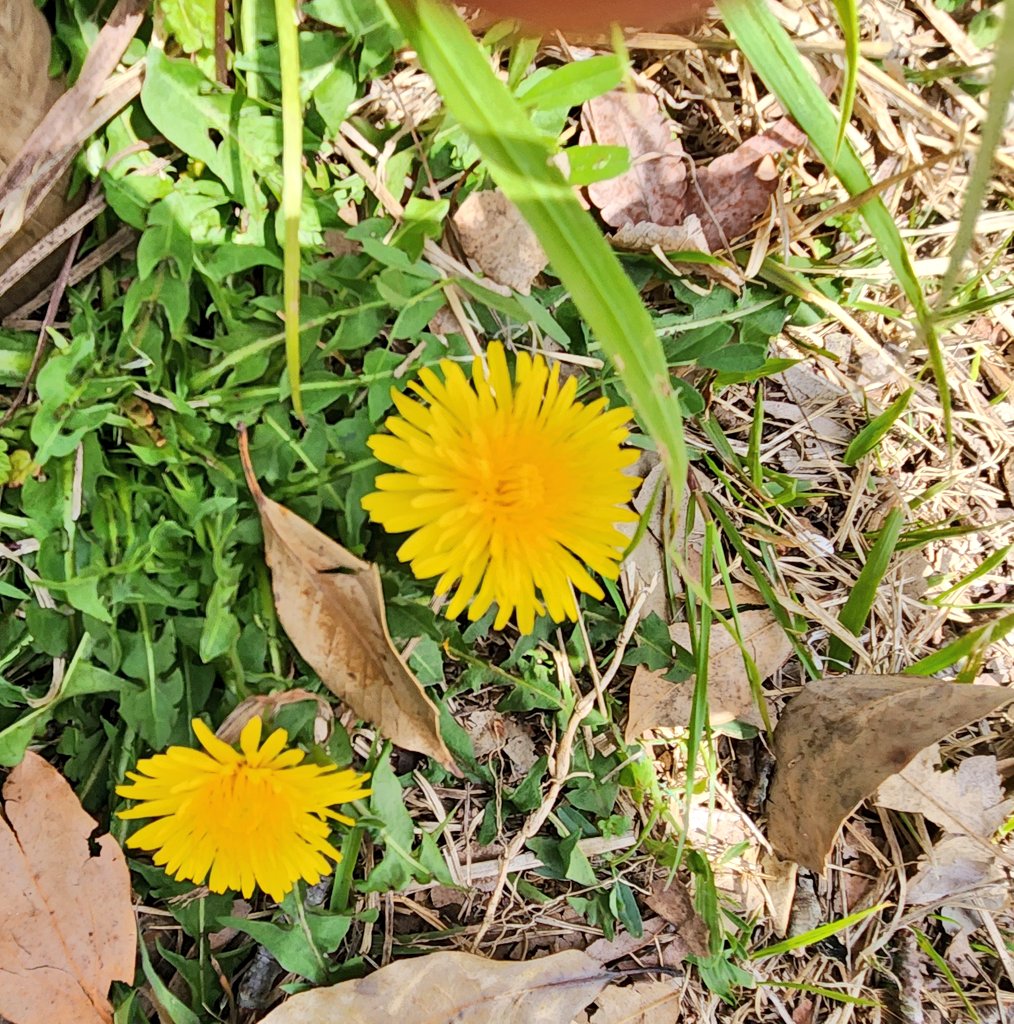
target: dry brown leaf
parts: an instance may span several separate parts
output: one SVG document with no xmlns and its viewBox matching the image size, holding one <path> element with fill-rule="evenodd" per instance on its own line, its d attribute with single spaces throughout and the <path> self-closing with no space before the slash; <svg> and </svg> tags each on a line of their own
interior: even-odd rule
<svg viewBox="0 0 1014 1024">
<path fill-rule="evenodd" d="M 952 684 L 915 676 L 852 676 L 812 682 L 788 704 L 773 734 L 777 765 L 769 799 L 768 837 L 776 852 L 816 871 L 821 872 L 843 820 L 889 776 L 902 770 L 921 750 L 959 728 L 990 713 L 1014 699 L 1014 691 L 998 687 Z"/>
<path fill-rule="evenodd" d="M 681 959 L 687 955 L 708 956 L 710 951 L 709 932 L 708 927 L 694 909 L 692 897 L 686 887 L 676 877 L 668 882 L 663 876 L 653 882 L 651 891 L 645 898 L 645 902 L 654 912 L 674 926 L 677 931 L 676 943 L 680 945 Z"/>
<path fill-rule="evenodd" d="M 776 159 L 787 150 L 802 146 L 807 137 L 787 119 L 783 118 L 763 133 L 747 140 L 730 153 L 718 157 L 707 166 L 697 171 L 698 189 L 690 189 L 685 198 L 686 215 L 699 215 L 706 239 L 713 250 L 724 242 L 747 233 L 758 219 L 767 211 L 780 180 Z"/>
<path fill-rule="evenodd" d="M 663 980 L 646 980 L 623 986 L 608 986 L 596 999 L 596 1009 L 574 1022 L 577 1024 L 587 1021 L 591 1024 L 673 1024 L 680 1016 L 679 1004 L 682 991 L 682 980 L 675 978 Z"/>
<path fill-rule="evenodd" d="M 943 903 L 957 902 L 989 910 L 1002 910 L 1009 901 L 1010 895 L 1005 872 L 988 846 L 967 835 L 947 835 L 934 845 L 929 855 L 921 859 L 919 869 L 906 887 L 906 903 L 911 906 L 937 906 Z"/>
<path fill-rule="evenodd" d="M 250 464 L 245 432 L 240 433 L 240 450 L 247 482 L 260 513 L 265 541 L 265 559 L 271 571 L 273 592 L 279 619 L 296 648 L 330 690 L 352 710 L 400 747 L 429 755 L 453 772 L 457 771 L 439 732 L 439 712 L 394 646 L 388 631 L 378 567 L 362 560 L 286 508 L 266 497 L 259 487 Z"/>
<path fill-rule="evenodd" d="M 645 223 L 669 227 L 681 224 L 683 220 L 683 196 L 687 188 L 686 158 L 681 144 L 673 135 L 673 123 L 661 113 L 657 100 L 652 95 L 618 90 L 588 100 L 582 110 L 581 144 L 596 144 L 627 147 L 630 155 L 631 169 L 620 176 L 588 185 L 589 200 L 597 207 L 604 222 L 614 227 Z"/>
<path fill-rule="evenodd" d="M 129 873 L 123 853 L 110 834 L 92 838 L 98 824 L 85 812 L 67 781 L 40 756 L 28 751 L 20 765 L 10 773 L 3 788 L 4 803 L 0 821 L 0 1015 L 15 1024 L 95 1024 L 112 1022 L 113 1011 L 106 995 L 113 980 L 130 982 L 135 974 L 136 934 Z"/>
<path fill-rule="evenodd" d="M 569 0 L 481 0 L 478 6 L 497 20 L 505 18 L 518 19 L 529 25 L 545 29 L 588 30 L 607 32 L 621 11 L 624 26 L 657 27 L 674 27 L 692 20 L 708 6 L 705 0 L 626 0 L 619 10 L 613 0 L 587 0 L 579 4 Z"/>
<path fill-rule="evenodd" d="M 625 224 L 619 227 L 612 237 L 612 242 L 617 248 L 635 251 L 648 251 L 657 247 L 666 252 L 681 252 L 694 251 L 710 253 L 711 249 L 699 217 L 695 215 L 689 215 L 684 223 L 674 226 L 664 226 L 647 222 L 632 224 Z M 742 282 L 736 279 L 737 286 Z"/>
<path fill-rule="evenodd" d="M 806 137 L 785 117 L 763 133 L 745 141 L 735 149 L 688 173 L 692 163 L 673 133 L 674 124 L 662 111 L 655 97 L 645 93 L 632 94 L 619 90 L 592 99 L 583 106 L 580 142 L 627 147 L 632 168 L 622 175 L 589 185 L 586 192 L 606 223 L 618 229 L 613 241 L 624 248 L 713 251 L 746 232 L 766 213 L 780 180 L 777 160 L 785 151 L 802 146 Z"/>
<path fill-rule="evenodd" d="M 900 772 L 887 779 L 879 788 L 874 802 L 884 807 L 911 813 L 920 813 L 950 833 L 976 836 L 987 841 L 1006 820 L 1014 807 L 1014 800 L 1005 800 L 996 758 L 991 755 L 968 757 L 959 764 L 956 770 L 939 771 L 940 745 L 934 744 L 922 751 Z"/>
<path fill-rule="evenodd" d="M 654 944 L 656 938 L 662 934 L 670 923 L 661 917 L 651 917 L 644 920 L 642 934 L 636 937 L 622 929 L 617 932 L 612 940 L 602 937 L 595 940 L 584 951 L 598 962 L 605 964 L 625 958 L 649 945 Z"/>
<path fill-rule="evenodd" d="M 499 190 L 471 192 L 453 215 L 453 222 L 463 250 L 489 278 L 524 295 L 530 294 L 532 282 L 547 267 L 548 259 L 536 236 L 514 204 Z"/>
<path fill-rule="evenodd" d="M 339 1021 L 343 1024 L 375 1024 L 379 1021 L 397 1020 L 399 1024 L 478 1024 L 557 1024 L 574 1019 L 598 994 L 611 977 L 598 962 L 579 950 L 570 950 L 526 962 L 493 961 L 465 952 L 439 952 L 420 957 L 397 961 L 364 978 L 297 994 L 263 1018 L 263 1024 L 319 1024 L 323 1021 Z"/>
<path fill-rule="evenodd" d="M 711 722 L 717 726 L 737 719 L 761 727 L 763 720 L 754 702 L 740 647 L 735 639 L 720 622 L 712 625 L 710 637 L 708 685 L 708 700 Z M 692 679 L 677 684 L 664 680 L 668 670 L 651 671 L 639 666 L 631 685 L 626 740 L 632 742 L 650 728 L 684 728 L 689 724 L 694 684 Z M 756 665 L 762 679 L 766 679 L 785 663 L 792 654 L 792 643 L 769 610 L 761 609 L 739 613 L 743 643 Z M 675 642 L 688 649 L 691 645 L 689 628 L 684 622 L 670 626 L 670 634 Z"/>
</svg>

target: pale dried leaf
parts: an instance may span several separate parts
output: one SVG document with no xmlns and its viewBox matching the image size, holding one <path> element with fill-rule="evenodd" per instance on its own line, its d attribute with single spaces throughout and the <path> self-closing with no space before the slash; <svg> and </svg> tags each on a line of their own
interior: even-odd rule
<svg viewBox="0 0 1014 1024">
<path fill-rule="evenodd" d="M 774 732 L 777 766 L 769 797 L 768 836 L 776 852 L 816 871 L 821 871 L 843 820 L 889 776 L 902 770 L 921 750 L 971 721 L 984 717 L 1014 699 L 1014 691 L 998 687 L 953 684 L 911 676 L 852 676 L 812 682 L 789 702 Z"/>
<path fill-rule="evenodd" d="M 378 567 L 360 559 L 300 517 L 265 496 L 256 482 L 241 434 L 245 473 L 261 517 L 265 541 L 265 559 L 271 571 L 273 592 L 279 619 L 293 643 L 324 684 L 358 715 L 399 746 L 431 756 L 452 771 L 457 771 L 439 732 L 439 711 L 395 648 L 388 630 Z"/>
<path fill-rule="evenodd" d="M 581 143 L 627 147 L 632 168 L 622 175 L 589 185 L 587 191 L 591 202 L 597 207 L 604 222 L 614 227 L 646 223 L 671 227 L 682 223 L 684 214 L 682 198 L 687 188 L 686 158 L 681 144 L 673 135 L 673 123 L 661 113 L 657 100 L 649 94 L 617 90 L 589 100 L 582 109 Z"/>
<path fill-rule="evenodd" d="M 651 455 L 649 464 L 651 468 L 637 468 L 643 481 L 633 500 L 634 508 L 642 518 L 648 513 L 648 518 L 637 544 L 621 565 L 620 583 L 626 600 L 630 604 L 639 592 L 655 582 L 642 607 L 640 615 L 642 619 L 653 612 L 666 622 L 669 618 L 665 562 L 663 555 L 663 519 L 670 491 L 664 467 L 655 455 Z M 641 523 L 619 523 L 617 528 L 632 541 Z"/>
<path fill-rule="evenodd" d="M 570 950 L 526 962 L 493 961 L 465 952 L 440 952 L 395 962 L 366 977 L 297 994 L 263 1018 L 263 1024 L 319 1024 L 323 1021 L 339 1021 L 343 1024 L 374 1024 L 395 1019 L 400 1024 L 487 1024 L 556 1024 L 570 1020 L 595 998 L 610 978 L 608 973 L 593 959 L 579 950 Z"/>
<path fill-rule="evenodd" d="M 619 930 L 613 939 L 599 938 L 594 941 L 584 951 L 599 963 L 606 964 L 627 957 L 648 945 L 653 944 L 656 938 L 662 934 L 670 923 L 661 917 L 651 917 L 643 921 L 642 936 L 633 936 L 624 930 Z"/>
<path fill-rule="evenodd" d="M 453 215 L 453 222 L 463 251 L 494 281 L 525 295 L 530 294 L 532 282 L 547 267 L 548 259 L 537 238 L 515 205 L 499 190 L 471 192 Z"/>
<path fill-rule="evenodd" d="M 679 1003 L 682 992 L 682 981 L 676 977 L 663 980 L 646 980 L 623 986 L 609 986 L 596 998 L 596 1008 L 587 1018 L 590 1024 L 673 1024 L 680 1016 Z"/>
<path fill-rule="evenodd" d="M 0 1015 L 15 1024 L 52 1024 L 65 1021 L 77 1024 L 109 1024 L 114 1017 L 107 993 L 113 980 L 128 982 L 134 978 L 136 937 L 129 873 L 122 850 L 108 833 L 92 839 L 97 823 L 85 812 L 67 781 L 40 756 L 28 751 L 20 765 L 10 773 L 3 788 L 4 803 L 0 821 Z"/>
<path fill-rule="evenodd" d="M 711 627 L 709 651 L 708 700 L 711 723 L 717 726 L 737 719 L 761 727 L 763 720 L 755 704 L 740 646 L 724 625 L 715 622 Z M 693 679 L 676 684 L 663 679 L 668 670 L 650 671 L 642 666 L 637 669 L 631 686 L 626 740 L 632 742 L 647 730 L 655 728 L 684 728 L 689 724 L 694 685 Z M 793 650 L 791 642 L 770 611 L 760 609 L 739 613 L 743 644 L 756 665 L 762 680 L 768 678 L 788 660 Z M 691 645 L 689 627 L 684 622 L 670 626 L 670 634 L 675 642 L 688 649 Z"/>
<path fill-rule="evenodd" d="M 708 956 L 710 951 L 708 927 L 694 909 L 692 897 L 683 883 L 677 877 L 668 882 L 664 876 L 653 881 L 650 893 L 645 896 L 645 902 L 655 913 L 675 927 L 677 934 L 676 942 L 680 948 L 680 960 L 687 955 Z"/>
<path fill-rule="evenodd" d="M 911 813 L 920 813 L 950 833 L 976 836 L 988 840 L 1007 819 L 1014 808 L 1014 800 L 1005 800 L 995 756 L 985 755 L 965 758 L 955 770 L 939 771 L 940 747 L 935 744 L 920 752 L 902 771 L 891 777 L 879 787 L 874 802 L 884 807 Z"/>
<path fill-rule="evenodd" d="M 999 910 L 1006 906 L 1010 896 L 1005 872 L 987 846 L 967 835 L 947 835 L 934 845 L 929 856 L 921 859 L 919 869 L 908 885 L 906 891 L 907 903 L 911 906 L 937 906 L 943 903 L 959 902 L 982 909 Z"/>
<path fill-rule="evenodd" d="M 648 222 L 621 225 L 612 237 L 613 244 L 618 248 L 635 251 L 649 251 L 657 247 L 668 253 L 677 252 L 701 252 L 710 254 L 711 249 L 699 217 L 691 213 L 683 223 L 673 226 L 665 226 Z"/>
</svg>

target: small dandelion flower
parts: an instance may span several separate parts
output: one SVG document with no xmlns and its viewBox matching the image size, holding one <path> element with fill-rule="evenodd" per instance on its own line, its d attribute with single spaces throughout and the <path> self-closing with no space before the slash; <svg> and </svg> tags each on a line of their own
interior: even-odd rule
<svg viewBox="0 0 1014 1024">
<path fill-rule="evenodd" d="M 305 754 L 298 749 L 284 749 L 288 738 L 285 729 L 277 729 L 261 744 L 262 720 L 255 716 L 243 727 L 238 750 L 216 737 L 202 721 L 195 719 L 191 725 L 204 751 L 174 745 L 164 753 L 138 762 L 137 772 L 127 772 L 132 784 L 117 786 L 117 795 L 142 802 L 118 815 L 123 819 L 156 818 L 128 839 L 128 847 L 155 852 L 154 861 L 177 879 L 202 884 L 210 873 L 208 885 L 213 892 L 239 891 L 248 899 L 256 886 L 279 902 L 300 878 L 313 885 L 332 870 L 326 857 L 338 862 L 341 853 L 329 842 L 330 818 L 352 826 L 353 820 L 330 808 L 369 794 L 364 784 L 369 776 L 327 764 L 301 764 Z"/>
<path fill-rule="evenodd" d="M 614 580 L 627 539 L 615 525 L 638 518 L 625 506 L 639 481 L 623 471 L 639 457 L 635 450 L 622 448 L 631 414 L 628 408 L 607 409 L 604 397 L 587 404 L 576 401 L 576 378 L 560 383 L 558 364 L 549 369 L 543 358 L 518 355 L 515 381 L 510 378 L 503 347 L 496 342 L 488 347 L 488 377 L 479 359 L 473 361 L 471 383 L 457 363 L 441 361 L 442 378 L 427 368 L 410 386 L 421 401 L 391 392 L 399 414 L 385 421 L 391 435 L 373 435 L 368 443 L 378 459 L 400 471 L 378 476 L 375 491 L 361 501 L 371 518 L 390 532 L 411 532 L 397 553 L 419 579 L 437 577 L 436 594 L 445 594 L 458 584 L 445 613 L 455 619 L 467 606 L 469 619 L 477 620 L 496 602 L 495 628 L 502 628 L 515 613 L 520 632 L 531 633 L 536 616 L 547 612 L 554 621 L 577 618 L 574 588 L 600 600 L 605 594 L 585 567 Z"/>
</svg>

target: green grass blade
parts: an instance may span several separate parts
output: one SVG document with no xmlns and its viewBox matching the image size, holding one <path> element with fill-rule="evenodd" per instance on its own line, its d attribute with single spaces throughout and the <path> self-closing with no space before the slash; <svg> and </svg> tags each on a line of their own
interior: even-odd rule
<svg viewBox="0 0 1014 1024">
<path fill-rule="evenodd" d="M 798 936 L 791 937 L 783 941 L 750 953 L 750 959 L 754 960 L 777 955 L 807 946 L 824 940 L 834 934 L 860 922 L 872 915 L 879 913 L 887 907 L 888 903 L 881 903 L 814 929 Z"/>
<path fill-rule="evenodd" d="M 456 118 L 480 151 L 494 180 L 532 226 L 559 277 L 603 350 L 615 366 L 646 429 L 654 439 L 674 485 L 676 506 L 685 481 L 687 460 L 679 402 L 671 383 L 663 352 L 640 297 L 602 233 L 551 160 L 555 147 L 536 130 L 523 108 L 494 73 L 487 57 L 453 7 L 433 0 L 387 0 L 390 7 L 426 71 L 430 74 L 449 112 Z"/>
<path fill-rule="evenodd" d="M 792 41 L 763 0 L 720 0 L 719 7 L 727 26 L 739 47 L 768 87 L 807 136 L 816 152 L 852 196 L 858 196 L 873 188 L 873 183 L 861 160 L 847 140 L 838 146 L 839 125 L 834 111 L 808 70 Z M 881 250 L 897 276 L 899 284 L 915 312 L 939 393 L 948 445 L 953 439 L 951 400 L 942 350 L 931 311 L 927 303 L 907 248 L 889 210 L 878 195 L 861 203 L 859 209 Z"/>
<path fill-rule="evenodd" d="M 933 675 L 946 669 L 960 661 L 966 660 L 966 666 L 958 676 L 958 681 L 971 681 L 977 673 L 977 668 L 986 649 L 993 643 L 1003 639 L 1014 627 L 1014 614 L 1008 614 L 974 629 L 952 641 L 942 648 L 907 667 L 903 673 L 907 675 Z"/>
<path fill-rule="evenodd" d="M 933 945 L 929 937 L 917 928 L 913 927 L 912 931 L 920 948 L 928 958 L 932 960 L 934 964 L 947 981 L 953 991 L 960 999 L 969 1015 L 969 1021 L 975 1024 L 981 1024 L 981 1019 L 950 967 Z"/>
<path fill-rule="evenodd" d="M 892 556 L 897 546 L 904 522 L 904 511 L 897 507 L 889 513 L 876 541 L 871 549 L 849 597 L 838 616 L 841 625 L 857 637 L 866 624 L 880 584 L 887 570 Z M 831 637 L 828 649 L 828 662 L 836 662 L 841 666 L 847 666 L 851 659 L 851 651 L 843 641 L 836 637 Z"/>
<path fill-rule="evenodd" d="M 858 460 L 875 448 L 906 409 L 914 393 L 914 388 L 909 388 L 904 392 L 883 412 L 877 416 L 861 430 L 847 447 L 843 460 L 845 465 L 854 466 Z"/>
<path fill-rule="evenodd" d="M 838 132 L 835 148 L 835 157 L 839 154 L 853 110 L 857 89 L 860 52 L 860 31 L 857 0 L 833 0 L 842 30 L 845 43 L 845 57 L 846 77 L 843 85 Z"/>
<path fill-rule="evenodd" d="M 284 226 L 283 298 L 285 318 L 285 342 L 287 369 L 294 411 L 300 420 L 304 419 L 300 386 L 300 283 L 301 261 L 299 230 L 303 183 L 302 158 L 302 108 L 299 91 L 300 71 L 297 18 L 294 0 L 275 0 L 281 80 L 283 137 L 283 172 L 282 211 Z"/>
<path fill-rule="evenodd" d="M 983 209 L 987 190 L 992 177 L 995 152 L 1002 143 L 1008 112 L 1008 105 L 1014 86 L 1014 4 L 1007 3 L 992 65 L 993 73 L 987 116 L 980 135 L 981 141 L 966 191 L 953 247 L 935 304 L 941 311 L 955 290 L 963 261 L 973 243 L 978 215 Z"/>
</svg>

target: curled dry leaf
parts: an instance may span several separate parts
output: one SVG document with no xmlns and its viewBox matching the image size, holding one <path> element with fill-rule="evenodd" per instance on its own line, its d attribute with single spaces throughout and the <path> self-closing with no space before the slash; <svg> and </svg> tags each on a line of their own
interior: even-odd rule
<svg viewBox="0 0 1014 1024">
<path fill-rule="evenodd" d="M 717 725 L 739 720 L 761 727 L 764 722 L 755 703 L 743 660 L 742 650 L 734 637 L 722 623 L 714 623 L 710 631 L 708 686 L 708 701 L 711 723 Z M 689 724 L 694 688 L 693 678 L 677 684 L 665 680 L 666 670 L 650 671 L 642 666 L 636 669 L 630 692 L 626 742 L 633 742 L 649 728 L 685 728 Z M 788 660 L 793 650 L 790 640 L 768 609 L 739 612 L 743 644 L 756 665 L 762 680 L 768 678 Z M 689 650 L 691 644 L 689 628 L 684 622 L 669 627 L 673 641 Z"/>
<path fill-rule="evenodd" d="M 699 215 L 705 235 L 713 250 L 724 242 L 745 234 L 767 210 L 780 180 L 777 159 L 787 150 L 802 147 L 806 137 L 787 118 L 783 118 L 765 132 L 747 140 L 730 153 L 718 157 L 707 166 L 696 171 L 698 188 L 687 193 L 686 215 Z"/>
<path fill-rule="evenodd" d="M 765 214 L 780 180 L 777 160 L 785 151 L 802 146 L 806 137 L 785 117 L 770 128 L 699 168 L 695 166 L 673 134 L 674 123 L 663 114 L 654 96 L 618 90 L 589 100 L 583 107 L 581 143 L 624 146 L 630 151 L 631 169 L 620 176 L 587 186 L 588 196 L 606 223 L 618 229 L 613 242 L 626 248 L 696 249 L 711 252 L 746 232 Z"/>
<path fill-rule="evenodd" d="M 887 778 L 905 768 L 921 750 L 967 724 L 981 718 L 1014 700 L 1014 691 L 998 687 L 954 684 L 916 676 L 852 676 L 812 682 L 788 704 L 773 734 L 777 765 L 769 797 L 768 837 L 776 852 L 818 872 L 822 870 L 842 821 Z"/>
<path fill-rule="evenodd" d="M 441 952 L 395 962 L 366 977 L 297 994 L 263 1018 L 263 1024 L 318 1024 L 323 1021 L 340 1021 L 344 1024 L 368 1024 L 395 1019 L 400 1024 L 489 1024 L 559 1024 L 570 1021 L 592 1001 L 611 978 L 598 962 L 579 950 L 570 950 L 530 961 L 520 962 L 494 961 L 463 952 Z"/>
<path fill-rule="evenodd" d="M 645 902 L 652 910 L 676 929 L 680 960 L 687 955 L 706 957 L 710 954 L 709 928 L 694 908 L 692 898 L 686 887 L 677 877 L 667 882 L 665 877 L 654 879 L 650 893 L 645 898 Z"/>
<path fill-rule="evenodd" d="M 257 694 L 247 697 L 232 710 L 216 731 L 217 737 L 230 744 L 238 743 L 244 726 L 254 717 L 275 716 L 282 707 L 306 701 L 313 701 L 317 707 L 313 730 L 315 742 L 322 744 L 326 743 L 332 731 L 334 712 L 329 702 L 320 695 L 301 688 L 297 688 L 263 695 Z"/>
<path fill-rule="evenodd" d="M 548 259 L 535 234 L 516 207 L 499 189 L 490 191 L 472 192 L 453 215 L 453 222 L 463 250 L 492 280 L 525 295 L 530 294 L 532 282 L 547 267 Z"/>
<path fill-rule="evenodd" d="M 136 937 L 129 873 L 123 853 L 109 834 L 92 839 L 97 823 L 85 812 L 67 781 L 42 758 L 30 752 L 10 774 L 3 788 L 4 803 L 0 821 L 0 1015 L 15 1024 L 52 1024 L 57 1021 L 78 1024 L 110 1024 L 114 1015 L 107 996 L 112 981 L 132 981 L 135 967 Z"/>
<path fill-rule="evenodd" d="M 252 471 L 245 432 L 240 432 L 240 451 L 247 482 L 260 513 L 265 541 L 265 558 L 272 575 L 272 587 L 279 620 L 302 657 L 309 663 L 325 685 L 359 716 L 399 746 L 431 756 L 453 772 L 457 771 L 439 732 L 439 711 L 395 648 L 388 631 L 380 577 L 376 566 L 360 559 L 295 514 L 264 495 Z"/>
</svg>

